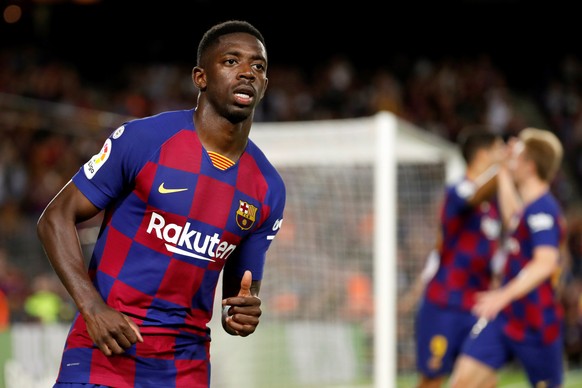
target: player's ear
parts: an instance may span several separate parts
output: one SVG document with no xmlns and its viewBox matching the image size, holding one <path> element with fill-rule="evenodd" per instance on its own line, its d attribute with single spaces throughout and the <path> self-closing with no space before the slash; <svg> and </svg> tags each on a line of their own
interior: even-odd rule
<svg viewBox="0 0 582 388">
<path fill-rule="evenodd" d="M 264 96 L 267 89 L 268 83 L 268 78 L 265 77 L 265 84 L 262 92 L 260 98 L 260 100 L 262 100 Z"/>
<path fill-rule="evenodd" d="M 206 88 L 207 84 L 206 79 L 206 75 L 204 69 L 198 66 L 195 66 L 192 71 L 192 80 L 194 84 L 200 91 L 204 91 Z"/>
</svg>

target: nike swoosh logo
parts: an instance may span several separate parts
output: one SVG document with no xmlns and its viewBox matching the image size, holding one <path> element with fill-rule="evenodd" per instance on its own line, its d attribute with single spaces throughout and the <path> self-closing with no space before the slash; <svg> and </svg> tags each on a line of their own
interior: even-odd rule
<svg viewBox="0 0 582 388">
<path fill-rule="evenodd" d="M 164 194 L 166 194 L 180 192 L 188 190 L 188 188 L 169 189 L 164 187 L 164 182 L 162 182 L 158 188 L 159 193 Z"/>
</svg>

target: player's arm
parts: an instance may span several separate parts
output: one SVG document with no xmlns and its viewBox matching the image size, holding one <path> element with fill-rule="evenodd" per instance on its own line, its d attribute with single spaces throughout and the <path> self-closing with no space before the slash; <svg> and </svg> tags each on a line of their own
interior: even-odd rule
<svg viewBox="0 0 582 388">
<path fill-rule="evenodd" d="M 511 301 L 521 298 L 545 281 L 552 277 L 558 268 L 559 264 L 559 251 L 555 246 L 539 246 L 534 249 L 534 253 L 533 260 L 522 269 L 516 278 L 512 279 L 506 286 L 508 295 Z"/>
<path fill-rule="evenodd" d="M 506 162 L 501 164 L 498 174 L 498 193 L 500 210 L 504 229 L 509 233 L 515 228 L 523 210 L 524 206 L 511 175 Z M 512 154 L 520 152 L 519 147 L 523 147 L 523 144 L 519 143 L 516 139 L 512 138 L 508 143 L 505 160 L 510 162 Z"/>
<path fill-rule="evenodd" d="M 499 245 L 492 258 L 490 264 L 491 268 L 492 278 L 490 286 L 490 289 L 494 289 L 501 286 L 504 270 L 507 260 L 507 250 L 505 238 L 502 237 L 499 242 Z"/>
<path fill-rule="evenodd" d="M 247 270 L 241 279 L 226 267 L 223 274 L 223 289 L 222 312 L 221 322 L 224 330 L 231 335 L 237 335 L 245 337 L 253 333 L 256 329 L 259 323 L 259 319 L 262 313 L 261 306 L 261 301 L 258 296 L 261 284 L 261 280 L 252 280 L 252 273 Z"/>
<path fill-rule="evenodd" d="M 473 195 L 468 198 L 468 202 L 471 206 L 475 206 L 489 199 L 496 193 L 497 187 L 497 181 L 496 177 L 499 170 L 499 165 L 495 164 L 488 168 L 488 169 L 475 179 L 474 183 L 475 185 L 475 191 Z"/>
<path fill-rule="evenodd" d="M 107 355 L 123 353 L 125 349 L 142 339 L 138 329 L 134 322 L 127 317 L 107 306 L 89 278 L 76 228 L 76 224 L 89 219 L 98 214 L 100 210 L 91 203 L 78 189 L 71 180 L 53 199 L 45 209 L 38 220 L 37 233 L 49 261 L 78 308 L 86 323 L 89 334 L 97 346 Z"/>
<path fill-rule="evenodd" d="M 503 227 L 508 233 L 514 230 L 519 220 L 520 215 L 523 210 L 523 202 L 522 202 L 509 171 L 506 166 L 502 166 L 498 174 L 498 194 L 501 217 L 502 217 Z"/>
<path fill-rule="evenodd" d="M 478 296 L 474 311 L 479 316 L 489 320 L 494 318 L 503 308 L 513 301 L 519 299 L 527 294 L 542 283 L 553 276 L 559 265 L 559 252 L 558 248 L 548 245 L 543 245 L 535 248 L 533 258 L 519 273 L 519 274 L 504 286 L 493 291 L 483 293 Z"/>
</svg>

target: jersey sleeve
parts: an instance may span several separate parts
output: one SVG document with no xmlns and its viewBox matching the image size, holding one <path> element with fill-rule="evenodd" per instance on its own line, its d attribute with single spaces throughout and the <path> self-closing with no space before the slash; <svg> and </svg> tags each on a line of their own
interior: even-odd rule
<svg viewBox="0 0 582 388">
<path fill-rule="evenodd" d="M 561 238 L 559 222 L 559 215 L 550 209 L 542 209 L 538 207 L 533 208 L 525 214 L 527 226 L 530 231 L 532 240 L 533 247 L 542 246 L 552 246 L 557 248 L 559 247 Z"/>
<path fill-rule="evenodd" d="M 445 218 L 448 219 L 455 217 L 463 211 L 469 206 L 469 200 L 472 198 L 476 191 L 476 185 L 472 182 L 466 179 L 465 179 L 448 188 L 447 192 L 445 206 Z"/>
<path fill-rule="evenodd" d="M 84 195 L 99 209 L 103 209 L 124 191 L 144 165 L 148 156 L 151 152 L 151 148 L 144 146 L 144 140 L 138 138 L 139 133 L 138 128 L 133 128 L 131 123 L 127 123 L 114 130 L 105 141 L 100 151 L 89 159 L 72 178 L 73 182 Z"/>
<path fill-rule="evenodd" d="M 253 275 L 253 280 L 261 280 L 263 276 L 264 267 L 266 259 L 266 254 L 272 242 L 282 226 L 284 209 L 286 200 L 285 185 L 280 180 L 269 195 L 271 199 L 267 198 L 267 201 L 270 205 L 270 213 L 264 222 L 251 234 L 242 242 L 238 249 L 236 268 L 232 270 L 241 278 L 245 270 L 250 270 Z"/>
</svg>

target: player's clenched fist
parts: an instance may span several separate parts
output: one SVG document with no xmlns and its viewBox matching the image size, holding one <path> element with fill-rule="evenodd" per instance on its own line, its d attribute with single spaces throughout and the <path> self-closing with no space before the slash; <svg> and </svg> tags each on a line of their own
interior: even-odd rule
<svg viewBox="0 0 582 388">
<path fill-rule="evenodd" d="M 130 318 L 103 303 L 94 307 L 92 312 L 84 315 L 89 335 L 97 346 L 106 356 L 110 356 L 114 354 L 121 354 L 137 342 L 144 342 L 138 327 Z"/>
</svg>

